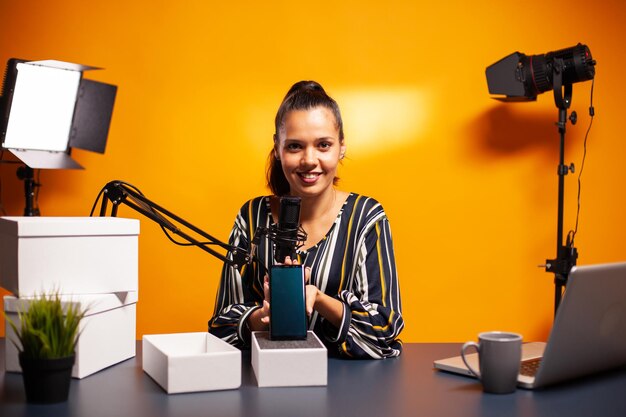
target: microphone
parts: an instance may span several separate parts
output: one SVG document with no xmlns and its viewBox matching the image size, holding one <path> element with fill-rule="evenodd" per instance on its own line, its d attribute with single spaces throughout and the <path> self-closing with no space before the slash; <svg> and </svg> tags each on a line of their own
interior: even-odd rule
<svg viewBox="0 0 626 417">
<path fill-rule="evenodd" d="M 280 198 L 280 205 L 279 218 L 274 239 L 275 245 L 274 260 L 279 263 L 284 263 L 286 256 L 290 256 L 293 260 L 296 255 L 296 248 L 302 246 L 298 244 L 302 237 L 299 233 L 300 217 L 300 209 L 301 201 L 300 197 L 285 196 Z M 306 239 L 306 235 L 304 235 L 304 240 Z"/>
</svg>

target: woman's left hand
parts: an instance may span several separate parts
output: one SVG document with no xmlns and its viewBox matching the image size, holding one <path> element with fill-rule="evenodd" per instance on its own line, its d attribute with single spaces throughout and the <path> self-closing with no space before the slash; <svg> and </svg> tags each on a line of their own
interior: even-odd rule
<svg viewBox="0 0 626 417">
<path fill-rule="evenodd" d="M 313 312 L 319 291 L 319 290 L 315 285 L 309 284 L 310 280 L 311 272 L 311 267 L 304 267 L 305 291 L 305 304 L 307 315 L 311 316 Z M 285 259 L 285 265 L 299 265 L 297 259 L 292 260 L 288 255 Z"/>
<path fill-rule="evenodd" d="M 305 279 L 305 305 L 307 314 L 311 316 L 315 310 L 325 319 L 329 321 L 333 326 L 339 327 L 342 323 L 344 311 L 343 303 L 337 299 L 329 296 L 321 291 L 314 284 L 309 284 L 311 277 L 311 270 L 309 267 L 305 267 L 304 271 Z M 290 257 L 286 257 L 285 262 L 286 265 L 298 265 L 298 260 L 291 260 Z"/>
</svg>

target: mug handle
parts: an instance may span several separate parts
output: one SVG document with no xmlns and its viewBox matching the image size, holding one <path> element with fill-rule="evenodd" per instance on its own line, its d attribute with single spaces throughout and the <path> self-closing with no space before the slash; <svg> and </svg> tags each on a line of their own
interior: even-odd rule
<svg viewBox="0 0 626 417">
<path fill-rule="evenodd" d="M 470 347 L 474 347 L 478 353 L 479 351 L 480 353 L 480 345 L 475 342 L 471 341 L 470 342 L 466 342 L 463 346 L 461 350 L 461 357 L 464 363 L 471 373 L 477 377 L 480 381 L 480 373 L 473 369 L 468 363 L 465 357 L 465 353 L 466 349 Z"/>
</svg>

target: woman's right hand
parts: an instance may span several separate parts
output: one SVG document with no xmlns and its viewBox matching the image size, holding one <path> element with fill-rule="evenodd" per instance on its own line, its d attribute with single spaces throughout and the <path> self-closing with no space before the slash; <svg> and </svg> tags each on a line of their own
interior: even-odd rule
<svg viewBox="0 0 626 417">
<path fill-rule="evenodd" d="M 269 301 L 270 297 L 269 284 L 269 279 L 268 275 L 264 275 L 264 283 L 263 287 L 264 291 L 264 298 L 262 308 L 260 309 L 261 313 L 261 322 L 265 324 L 269 325 L 270 319 L 270 306 Z"/>
<path fill-rule="evenodd" d="M 257 309 L 251 313 L 247 320 L 250 330 L 255 331 L 263 331 L 268 330 L 269 326 L 270 319 L 269 288 L 269 277 L 265 274 L 263 287 L 264 293 L 264 299 L 261 308 Z"/>
</svg>

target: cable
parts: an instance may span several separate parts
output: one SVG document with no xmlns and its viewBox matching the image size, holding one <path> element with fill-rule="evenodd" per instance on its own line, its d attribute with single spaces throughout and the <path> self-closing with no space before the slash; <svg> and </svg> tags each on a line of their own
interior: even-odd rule
<svg viewBox="0 0 626 417">
<path fill-rule="evenodd" d="M 36 213 L 39 213 L 39 203 L 38 205 L 39 192 L 41 185 L 40 179 L 41 169 L 37 169 L 39 170 L 36 170 L 36 179 L 34 185 L 34 195 L 33 208 Z"/>
<path fill-rule="evenodd" d="M 106 188 L 106 186 L 102 188 L 98 194 L 95 200 L 89 215 L 89 217 L 93 217 L 93 214 L 98 203 Z"/>
<path fill-rule="evenodd" d="M 567 247 L 574 247 L 574 242 L 578 229 L 579 219 L 581 204 L 581 179 L 583 172 L 586 158 L 587 150 L 587 143 L 590 131 L 592 126 L 595 113 L 595 109 L 593 105 L 593 98 L 595 78 L 592 81 L 590 97 L 590 105 L 589 110 L 590 120 L 589 125 L 585 134 L 583 146 L 583 155 L 577 181 L 578 182 L 577 203 L 577 208 L 575 226 L 574 230 L 569 230 L 567 237 Z"/>
</svg>

